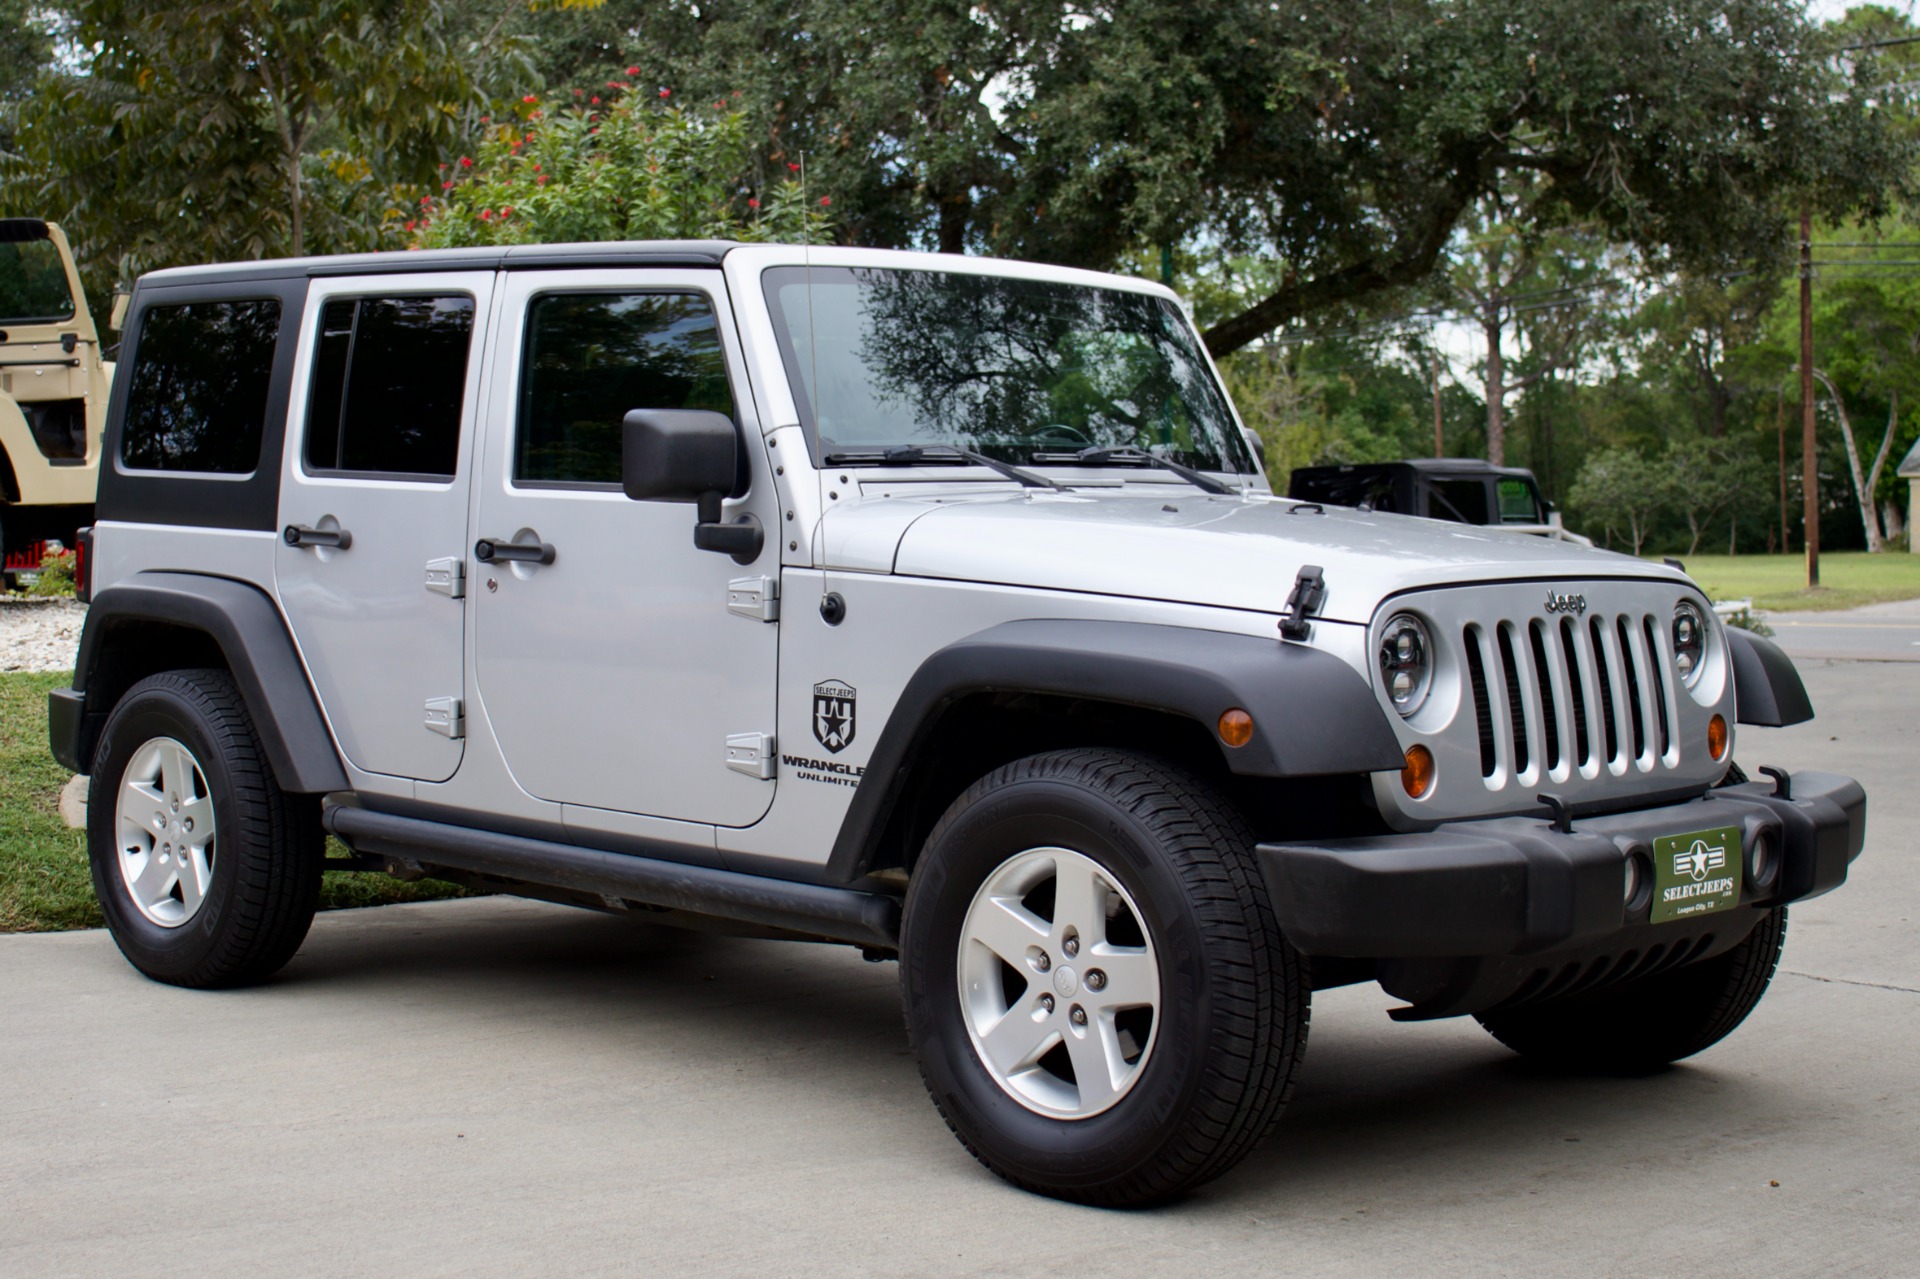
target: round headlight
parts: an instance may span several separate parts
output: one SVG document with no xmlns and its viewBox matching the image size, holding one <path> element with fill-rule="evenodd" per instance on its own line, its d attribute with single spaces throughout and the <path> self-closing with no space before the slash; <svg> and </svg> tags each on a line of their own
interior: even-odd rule
<svg viewBox="0 0 1920 1279">
<path fill-rule="evenodd" d="M 1684 686 L 1692 687 L 1700 678 L 1705 652 L 1706 628 L 1702 612 L 1694 603 L 1684 600 L 1676 605 L 1672 623 L 1672 636 L 1675 668 Z"/>
<path fill-rule="evenodd" d="M 1382 631 L 1377 660 L 1384 687 L 1395 709 L 1404 716 L 1412 716 L 1425 701 L 1432 685 L 1433 655 L 1431 640 L 1424 624 L 1411 614 L 1399 614 L 1390 619 Z"/>
</svg>

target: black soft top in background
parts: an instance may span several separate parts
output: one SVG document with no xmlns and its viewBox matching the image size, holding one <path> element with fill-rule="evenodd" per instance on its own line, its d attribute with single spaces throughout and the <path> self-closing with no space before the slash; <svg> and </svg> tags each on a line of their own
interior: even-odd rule
<svg viewBox="0 0 1920 1279">
<path fill-rule="evenodd" d="M 1495 466 L 1478 458 L 1420 458 L 1393 462 L 1297 468 L 1291 473 L 1287 495 L 1293 499 L 1356 507 L 1364 505 L 1373 510 L 1484 525 L 1545 523 L 1549 508 L 1532 473 L 1524 468 Z"/>
</svg>

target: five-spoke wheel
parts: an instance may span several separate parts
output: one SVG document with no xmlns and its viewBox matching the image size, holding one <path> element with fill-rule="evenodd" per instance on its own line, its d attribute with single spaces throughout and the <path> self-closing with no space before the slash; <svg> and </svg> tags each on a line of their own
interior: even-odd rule
<svg viewBox="0 0 1920 1279">
<path fill-rule="evenodd" d="M 260 980 L 287 963 L 305 936 L 317 904 L 322 850 L 316 798 L 282 793 L 239 691 L 224 671 L 203 669 L 160 673 L 137 683 L 113 706 L 94 754 L 88 839 L 94 886 L 111 934 L 131 963 L 152 978 L 183 986 L 232 986 Z"/>
<path fill-rule="evenodd" d="M 176 928 L 191 920 L 203 904 L 213 873 L 217 821 L 202 766 L 187 747 L 171 737 L 153 738 L 137 748 L 121 775 L 116 814 L 119 868 L 134 905 L 147 919 L 164 928 Z"/>
<path fill-rule="evenodd" d="M 1097 1115 L 1123 1098 L 1142 1072 L 1151 1052 L 1160 992 L 1157 960 L 1132 899 L 1114 876 L 1088 857 L 1061 847 L 1021 852 L 1001 865 L 977 891 L 964 923 L 958 966 L 961 998 L 972 1043 L 998 1084 L 1037 1113 L 1071 1119 Z"/>
<path fill-rule="evenodd" d="M 1203 782 L 1161 761 L 1122 752 L 1084 749 L 1032 756 L 986 775 L 955 800 L 931 833 L 911 875 L 902 932 L 902 977 L 910 1037 L 929 1093 L 956 1134 L 993 1171 L 1020 1186 L 1079 1202 L 1121 1205 L 1165 1200 L 1224 1172 L 1245 1155 L 1276 1119 L 1304 1050 L 1309 1000 L 1307 966 L 1278 933 L 1244 818 L 1232 804 Z"/>
</svg>

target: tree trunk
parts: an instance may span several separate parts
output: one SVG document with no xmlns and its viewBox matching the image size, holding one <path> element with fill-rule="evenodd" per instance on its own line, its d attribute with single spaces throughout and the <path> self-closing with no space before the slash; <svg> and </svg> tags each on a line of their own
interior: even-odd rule
<svg viewBox="0 0 1920 1279">
<path fill-rule="evenodd" d="M 1440 378 L 1441 361 L 1437 350 L 1433 357 L 1431 367 L 1433 428 L 1434 434 L 1434 458 L 1444 458 L 1442 393 Z"/>
<path fill-rule="evenodd" d="M 305 257 L 304 234 L 304 208 L 302 158 L 297 151 L 287 156 L 287 163 L 290 205 L 290 225 L 291 257 Z"/>
<path fill-rule="evenodd" d="M 1821 370 L 1815 369 L 1813 373 L 1825 387 L 1834 405 L 1841 427 L 1853 485 L 1862 520 L 1868 553 L 1881 553 L 1885 548 L 1871 485 L 1863 474 L 1855 438 L 1844 401 L 1834 383 Z M 1872 483 L 1876 483 L 1890 445 L 1897 420 L 1897 393 L 1892 397 L 1887 432 L 1875 460 Z"/>
<path fill-rule="evenodd" d="M 1487 349 L 1485 382 L 1487 417 L 1487 455 L 1489 462 L 1496 466 L 1504 465 L 1505 390 L 1502 345 L 1502 326 L 1495 311 L 1494 318 L 1483 318 L 1482 323 Z"/>
</svg>

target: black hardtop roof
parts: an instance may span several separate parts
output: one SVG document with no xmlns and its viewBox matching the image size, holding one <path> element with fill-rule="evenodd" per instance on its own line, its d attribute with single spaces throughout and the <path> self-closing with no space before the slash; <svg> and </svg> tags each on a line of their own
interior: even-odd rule
<svg viewBox="0 0 1920 1279">
<path fill-rule="evenodd" d="M 1496 467 L 1484 459 L 1472 458 L 1413 458 L 1389 462 L 1356 464 L 1342 464 L 1301 468 L 1296 470 L 1314 475 L 1380 473 L 1391 471 L 1397 468 L 1407 468 L 1426 473 L 1463 475 L 1472 474 L 1534 477 L 1529 469 L 1518 467 Z"/>
<path fill-rule="evenodd" d="M 387 252 L 263 260 L 161 269 L 141 276 L 140 285 L 158 287 L 345 275 L 491 270 L 514 266 L 541 269 L 650 266 L 717 267 L 737 243 L 717 240 L 630 241 L 502 246 Z"/>
</svg>

